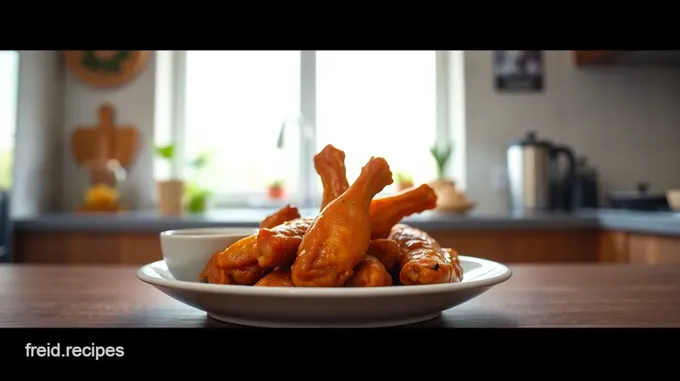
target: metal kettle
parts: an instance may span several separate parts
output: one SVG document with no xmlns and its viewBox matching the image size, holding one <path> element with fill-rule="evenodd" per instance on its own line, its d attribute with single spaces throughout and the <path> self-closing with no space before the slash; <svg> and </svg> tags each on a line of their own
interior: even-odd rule
<svg viewBox="0 0 680 381">
<path fill-rule="evenodd" d="M 530 131 L 525 138 L 509 145 L 507 149 L 507 166 L 510 206 L 513 211 L 524 211 L 567 210 L 572 208 L 573 187 L 575 182 L 576 168 L 575 155 L 570 147 L 554 144 L 547 140 L 538 140 L 536 132 Z M 560 174 L 559 163 L 559 157 L 565 157 L 567 166 L 565 173 Z"/>
</svg>

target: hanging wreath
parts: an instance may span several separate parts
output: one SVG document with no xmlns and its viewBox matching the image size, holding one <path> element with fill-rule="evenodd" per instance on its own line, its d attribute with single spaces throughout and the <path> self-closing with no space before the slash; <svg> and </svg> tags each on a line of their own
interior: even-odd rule
<svg viewBox="0 0 680 381">
<path fill-rule="evenodd" d="M 95 71 L 111 73 L 119 73 L 125 60 L 130 57 L 130 51 L 123 50 L 121 51 L 115 51 L 110 55 L 99 56 L 92 50 L 83 51 L 81 64 L 88 69 L 92 71 Z"/>
<path fill-rule="evenodd" d="M 66 60 L 67 66 L 74 75 L 82 82 L 93 87 L 104 88 L 116 87 L 121 86 L 129 82 L 137 76 L 143 69 L 148 59 L 148 51 L 134 51 L 128 50 L 108 51 L 85 50 L 81 51 L 66 51 Z"/>
</svg>

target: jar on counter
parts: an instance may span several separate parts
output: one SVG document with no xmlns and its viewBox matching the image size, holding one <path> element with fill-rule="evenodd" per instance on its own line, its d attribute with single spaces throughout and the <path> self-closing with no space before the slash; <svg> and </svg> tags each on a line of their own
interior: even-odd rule
<svg viewBox="0 0 680 381">
<path fill-rule="evenodd" d="M 88 176 L 88 184 L 83 196 L 84 200 L 84 209 L 88 211 L 115 212 L 120 210 L 122 206 L 120 194 L 121 186 L 127 176 L 127 172 L 118 160 L 112 159 L 106 160 L 93 160 L 85 165 L 85 170 Z"/>
</svg>

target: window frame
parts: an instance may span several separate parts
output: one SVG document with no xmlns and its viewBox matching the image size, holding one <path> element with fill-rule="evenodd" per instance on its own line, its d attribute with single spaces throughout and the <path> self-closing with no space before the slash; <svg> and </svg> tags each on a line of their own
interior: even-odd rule
<svg viewBox="0 0 680 381">
<path fill-rule="evenodd" d="M 298 188 L 300 193 L 288 200 L 261 202 L 261 207 L 276 207 L 289 203 L 293 203 L 302 208 L 312 208 L 320 205 L 322 197 L 312 159 L 316 152 L 316 50 L 300 50 L 300 114 L 301 122 L 306 124 L 307 134 L 298 129 L 296 133 L 300 139 L 299 166 L 300 173 Z M 179 178 L 183 178 L 186 147 L 183 138 L 186 132 L 185 116 L 186 96 L 187 51 L 173 51 L 172 70 L 173 92 L 172 97 L 171 136 L 176 145 L 177 154 L 173 163 L 173 171 Z M 449 73 L 449 58 L 448 51 L 435 51 L 435 71 L 436 93 L 435 97 L 436 143 L 451 140 L 449 105 L 450 82 Z M 215 208 L 258 207 L 250 199 L 254 194 L 230 195 L 215 193 L 212 203 Z"/>
</svg>

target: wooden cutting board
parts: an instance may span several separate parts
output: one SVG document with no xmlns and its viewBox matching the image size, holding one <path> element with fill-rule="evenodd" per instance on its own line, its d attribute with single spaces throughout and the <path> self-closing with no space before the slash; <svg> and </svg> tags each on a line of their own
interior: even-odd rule
<svg viewBox="0 0 680 381">
<path fill-rule="evenodd" d="M 103 104 L 98 111 L 99 120 L 97 125 L 79 127 L 74 130 L 71 137 L 71 144 L 72 152 L 78 165 L 82 166 L 93 161 L 105 161 L 111 159 L 117 159 L 123 167 L 128 167 L 131 163 L 138 149 L 139 140 L 139 136 L 137 128 L 131 125 L 119 126 L 115 126 L 115 110 L 113 106 L 109 104 Z"/>
</svg>

